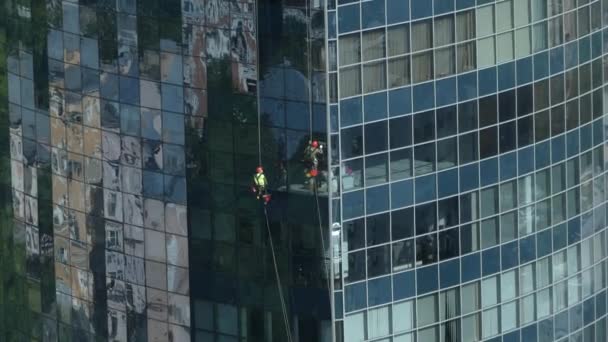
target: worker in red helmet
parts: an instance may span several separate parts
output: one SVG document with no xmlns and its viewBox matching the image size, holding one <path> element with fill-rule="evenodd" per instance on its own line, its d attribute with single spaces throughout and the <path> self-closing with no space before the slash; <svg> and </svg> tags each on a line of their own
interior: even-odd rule
<svg viewBox="0 0 608 342">
<path fill-rule="evenodd" d="M 253 185 L 252 190 L 256 195 L 256 199 L 263 199 L 266 204 L 270 200 L 270 196 L 267 192 L 267 180 L 264 174 L 263 166 L 258 166 L 256 169 L 256 173 L 254 174 L 253 179 L 254 187 Z"/>
<path fill-rule="evenodd" d="M 305 161 L 310 164 L 307 174 L 311 177 L 316 177 L 318 173 L 318 167 L 319 159 L 323 154 L 323 147 L 317 140 L 311 140 L 309 144 L 305 150 Z"/>
</svg>

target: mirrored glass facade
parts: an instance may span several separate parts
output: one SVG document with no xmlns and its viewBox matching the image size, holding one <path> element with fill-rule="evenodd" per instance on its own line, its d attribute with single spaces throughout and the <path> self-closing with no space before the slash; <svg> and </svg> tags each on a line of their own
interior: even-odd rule
<svg viewBox="0 0 608 342">
<path fill-rule="evenodd" d="M 429 1 L 405 0 L 337 1 L 328 2 L 328 64 L 331 167 L 334 186 L 331 193 L 332 219 L 340 230 L 334 264 L 335 334 L 338 341 L 452 342 L 469 341 L 606 341 L 606 120 L 608 92 L 606 86 L 608 1 L 569 0 L 439 0 Z"/>
<path fill-rule="evenodd" d="M 4 0 L 0 10 L 0 341 L 390 342 L 502 342 L 607 342 L 608 214 L 608 0 Z M 272 199 L 266 207 L 251 194 L 252 176 L 257 165 L 264 165 Z M 311 139 L 325 146 L 318 177 L 308 178 L 303 152 Z"/>
</svg>

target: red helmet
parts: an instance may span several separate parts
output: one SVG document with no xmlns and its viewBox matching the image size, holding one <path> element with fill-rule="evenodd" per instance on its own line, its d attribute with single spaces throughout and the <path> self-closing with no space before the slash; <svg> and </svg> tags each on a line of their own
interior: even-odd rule
<svg viewBox="0 0 608 342">
<path fill-rule="evenodd" d="M 318 145 L 318 141 L 314 140 L 316 141 L 312 141 L 311 145 L 312 147 L 317 148 L 319 144 Z"/>
<path fill-rule="evenodd" d="M 256 169 L 256 173 L 263 173 L 263 168 L 262 166 L 258 166 Z"/>
</svg>

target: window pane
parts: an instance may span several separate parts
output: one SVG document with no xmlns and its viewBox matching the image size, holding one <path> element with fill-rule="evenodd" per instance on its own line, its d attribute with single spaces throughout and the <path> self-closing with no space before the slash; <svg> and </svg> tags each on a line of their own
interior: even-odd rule
<svg viewBox="0 0 608 342">
<path fill-rule="evenodd" d="M 408 55 L 403 57 L 393 58 L 388 61 L 389 75 L 389 87 L 397 87 L 409 84 L 410 82 L 410 59 Z"/>
<path fill-rule="evenodd" d="M 531 46 L 530 27 L 525 27 L 515 31 L 515 56 L 518 58 L 528 56 L 531 52 Z"/>
<path fill-rule="evenodd" d="M 413 51 L 418 51 L 431 48 L 432 46 L 432 28 L 430 19 L 412 24 L 412 47 Z"/>
<path fill-rule="evenodd" d="M 435 27 L 434 36 L 434 46 L 441 46 L 451 44 L 454 42 L 454 18 L 451 14 L 446 16 L 436 18 L 434 23 Z"/>
<path fill-rule="evenodd" d="M 393 330 L 395 333 L 402 332 L 410 330 L 414 327 L 413 320 L 414 316 L 413 314 L 414 308 L 413 301 L 408 301 L 404 302 L 398 303 L 393 304 L 393 313 L 392 317 L 393 323 Z"/>
<path fill-rule="evenodd" d="M 366 340 L 365 331 L 365 312 L 360 312 L 352 315 L 346 316 L 344 321 L 345 339 L 347 341 L 362 341 Z"/>
<path fill-rule="evenodd" d="M 408 25 L 399 25 L 387 28 L 387 35 L 388 55 L 393 56 L 403 54 L 409 52 L 409 34 Z"/>
<path fill-rule="evenodd" d="M 340 65 L 346 65 L 356 63 L 360 61 L 360 52 L 361 46 L 359 33 L 355 33 L 357 34 L 353 34 L 340 37 L 339 42 L 339 48 L 340 52 L 339 59 Z"/>
<path fill-rule="evenodd" d="M 458 55 L 457 58 L 458 68 L 458 72 L 460 73 L 475 69 L 476 61 L 475 41 L 466 43 L 462 44 L 459 44 L 457 50 Z"/>
<path fill-rule="evenodd" d="M 433 294 L 425 297 L 419 298 L 417 302 L 417 326 L 423 326 L 437 322 L 438 320 L 437 294 Z"/>
<path fill-rule="evenodd" d="M 493 36 L 485 38 L 478 41 L 478 58 L 477 56 L 478 67 L 490 66 L 495 64 L 495 53 L 494 38 Z"/>
<path fill-rule="evenodd" d="M 363 66 L 364 78 L 364 92 L 370 92 L 380 90 L 386 88 L 386 66 L 385 61 L 380 61 L 366 64 Z"/>
<path fill-rule="evenodd" d="M 498 63 L 506 62 L 511 60 L 514 58 L 513 45 L 513 32 L 507 32 L 497 36 L 497 40 L 496 45 L 497 49 L 496 58 Z"/>
<path fill-rule="evenodd" d="M 469 40 L 475 38 L 475 18 L 474 13 L 471 9 L 471 11 L 461 12 L 456 15 L 457 24 L 456 25 L 456 36 L 458 42 Z"/>
<path fill-rule="evenodd" d="M 370 339 L 385 336 L 390 334 L 390 310 L 389 306 L 385 306 L 380 308 L 370 309 L 367 316 L 368 332 L 368 338 Z"/>
<path fill-rule="evenodd" d="M 524 26 L 530 22 L 530 17 L 529 0 L 514 0 L 514 18 L 516 27 Z"/>
<path fill-rule="evenodd" d="M 512 4 L 511 0 L 500 2 L 496 4 L 496 12 L 497 16 L 496 29 L 497 32 L 502 32 L 513 28 Z"/>
<path fill-rule="evenodd" d="M 360 64 L 352 67 L 344 68 L 340 71 L 340 97 L 347 97 L 360 94 L 361 92 L 361 77 Z"/>
<path fill-rule="evenodd" d="M 483 7 L 477 8 L 477 37 L 483 37 L 494 33 L 494 5 L 489 5 Z"/>
<path fill-rule="evenodd" d="M 377 30 L 367 31 L 363 33 L 363 60 L 367 61 L 380 58 L 385 57 L 385 36 L 384 29 Z"/>
<path fill-rule="evenodd" d="M 446 47 L 448 48 L 437 49 L 435 56 L 435 63 L 436 77 L 441 77 L 450 75 L 455 73 L 455 58 L 454 53 L 455 55 L 454 47 Z"/>
<path fill-rule="evenodd" d="M 433 77 L 433 57 L 432 50 L 428 52 L 422 53 L 414 55 L 412 59 L 412 69 L 413 73 L 412 77 L 414 83 L 417 83 L 432 79 Z"/>
</svg>

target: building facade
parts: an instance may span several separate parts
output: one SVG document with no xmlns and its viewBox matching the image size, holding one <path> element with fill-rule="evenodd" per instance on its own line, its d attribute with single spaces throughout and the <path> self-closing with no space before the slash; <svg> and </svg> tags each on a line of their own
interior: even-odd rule
<svg viewBox="0 0 608 342">
<path fill-rule="evenodd" d="M 316 1 L 282 0 L 5 0 L 0 7 L 0 234 L 0 334 L 3 341 L 92 341 L 331 342 L 606 341 L 608 181 L 608 7 L 607 0 L 423 0 Z M 320 140 L 325 150 L 317 179 L 309 179 L 302 153 L 310 140 Z M 251 194 L 252 176 L 257 165 L 264 165 L 272 199 L 266 207 Z"/>
</svg>

